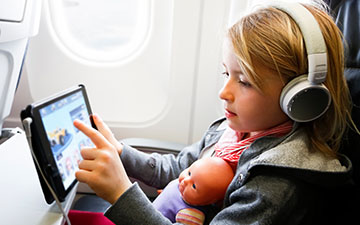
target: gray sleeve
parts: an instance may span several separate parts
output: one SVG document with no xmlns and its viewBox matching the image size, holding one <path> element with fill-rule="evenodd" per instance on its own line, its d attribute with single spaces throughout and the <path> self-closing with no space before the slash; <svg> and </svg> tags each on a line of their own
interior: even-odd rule
<svg viewBox="0 0 360 225">
<path fill-rule="evenodd" d="M 123 151 L 121 155 L 121 159 L 127 172 L 128 176 L 138 179 L 151 186 L 157 188 L 162 188 L 166 186 L 166 184 L 172 180 L 177 178 L 182 171 L 193 163 L 198 157 L 202 148 L 202 141 L 200 141 L 183 149 L 177 156 L 170 154 L 163 155 L 156 153 L 148 154 L 137 150 L 129 146 L 124 145 Z"/>
<path fill-rule="evenodd" d="M 117 225 L 127 225 L 131 224 L 142 225 L 168 225 L 172 224 L 170 220 L 163 216 L 160 212 L 155 209 L 137 184 L 138 183 L 134 183 L 117 201 L 117 202 L 106 211 L 104 215 L 114 223 Z"/>
<path fill-rule="evenodd" d="M 125 144 L 121 156 L 121 160 L 128 175 L 129 176 L 139 180 L 150 186 L 157 188 L 163 188 L 171 181 L 177 178 L 182 171 L 188 167 L 199 158 L 201 151 L 206 148 L 213 145 L 218 141 L 224 130 L 224 128 L 219 130 L 218 129 L 225 119 L 221 118 L 213 123 L 200 141 L 182 149 L 180 153 L 176 156 L 169 154 L 163 155 L 156 153 L 148 154 L 137 150 Z"/>
</svg>

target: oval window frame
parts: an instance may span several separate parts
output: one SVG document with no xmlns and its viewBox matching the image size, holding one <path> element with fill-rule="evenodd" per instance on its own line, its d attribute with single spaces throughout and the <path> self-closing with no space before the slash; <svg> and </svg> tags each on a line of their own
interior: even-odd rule
<svg viewBox="0 0 360 225">
<path fill-rule="evenodd" d="M 110 51 L 96 50 L 95 48 L 85 47 L 79 44 L 81 41 L 73 35 L 68 27 L 66 19 L 63 19 L 64 13 L 62 12 L 63 8 L 59 8 L 60 0 L 48 0 L 47 9 L 50 16 L 50 21 L 59 44 L 61 44 L 62 47 L 71 57 L 83 62 L 90 63 L 98 63 L 102 64 L 113 63 L 123 63 L 135 57 L 146 44 L 151 31 L 152 17 L 152 0 L 143 0 L 142 4 L 142 11 L 138 13 L 142 17 L 137 21 L 140 21 L 132 36 L 135 37 L 124 46 L 114 48 L 114 50 Z"/>
</svg>

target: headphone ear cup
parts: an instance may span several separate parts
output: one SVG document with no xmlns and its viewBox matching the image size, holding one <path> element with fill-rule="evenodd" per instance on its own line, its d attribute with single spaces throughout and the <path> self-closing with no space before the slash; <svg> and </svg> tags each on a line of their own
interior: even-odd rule
<svg viewBox="0 0 360 225">
<path fill-rule="evenodd" d="M 281 93 L 280 100 L 280 105 L 283 111 L 293 120 L 299 122 L 308 122 L 314 120 L 318 118 L 326 112 L 331 102 L 331 96 L 327 88 L 322 84 L 313 84 L 308 81 L 306 74 L 295 78 L 288 83 L 283 89 Z"/>
</svg>

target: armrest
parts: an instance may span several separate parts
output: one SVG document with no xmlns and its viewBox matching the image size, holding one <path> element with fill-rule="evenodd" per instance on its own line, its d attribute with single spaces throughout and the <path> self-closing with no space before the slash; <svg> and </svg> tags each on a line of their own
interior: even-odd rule
<svg viewBox="0 0 360 225">
<path fill-rule="evenodd" d="M 172 142 L 156 140 L 155 139 L 139 138 L 125 138 L 127 139 L 122 139 L 121 142 L 137 149 L 144 152 L 149 153 L 158 152 L 156 153 L 164 154 L 171 153 L 176 155 L 187 145 Z"/>
</svg>

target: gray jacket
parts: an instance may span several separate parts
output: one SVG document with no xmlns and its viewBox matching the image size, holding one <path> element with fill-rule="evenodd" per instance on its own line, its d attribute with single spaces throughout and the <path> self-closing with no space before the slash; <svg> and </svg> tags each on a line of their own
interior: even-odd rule
<svg viewBox="0 0 360 225">
<path fill-rule="evenodd" d="M 228 188 L 224 201 L 224 208 L 213 217 L 209 216 L 212 224 L 319 224 L 319 217 L 323 212 L 323 199 L 331 196 L 324 196 L 325 190 L 347 182 L 350 178 L 351 162 L 344 156 L 340 160 L 330 159 L 318 152 L 310 151 L 308 147 L 308 138 L 304 131 L 296 123 L 293 129 L 287 136 L 281 138 L 265 137 L 257 139 L 240 157 L 235 176 Z M 218 128 L 224 119 L 220 119 L 211 126 L 200 141 L 182 150 L 178 156 L 154 154 L 149 155 L 138 151 L 128 146 L 124 147 L 121 159 L 129 176 L 136 178 L 152 186 L 159 188 L 165 187 L 167 183 L 179 176 L 180 172 L 186 168 L 199 158 L 201 152 L 213 145 L 218 141 L 224 130 Z M 152 207 L 151 203 L 136 183 L 123 194 L 114 205 L 108 209 L 105 215 L 116 224 L 142 224 L 150 225 L 171 224 L 171 222 Z"/>
</svg>

